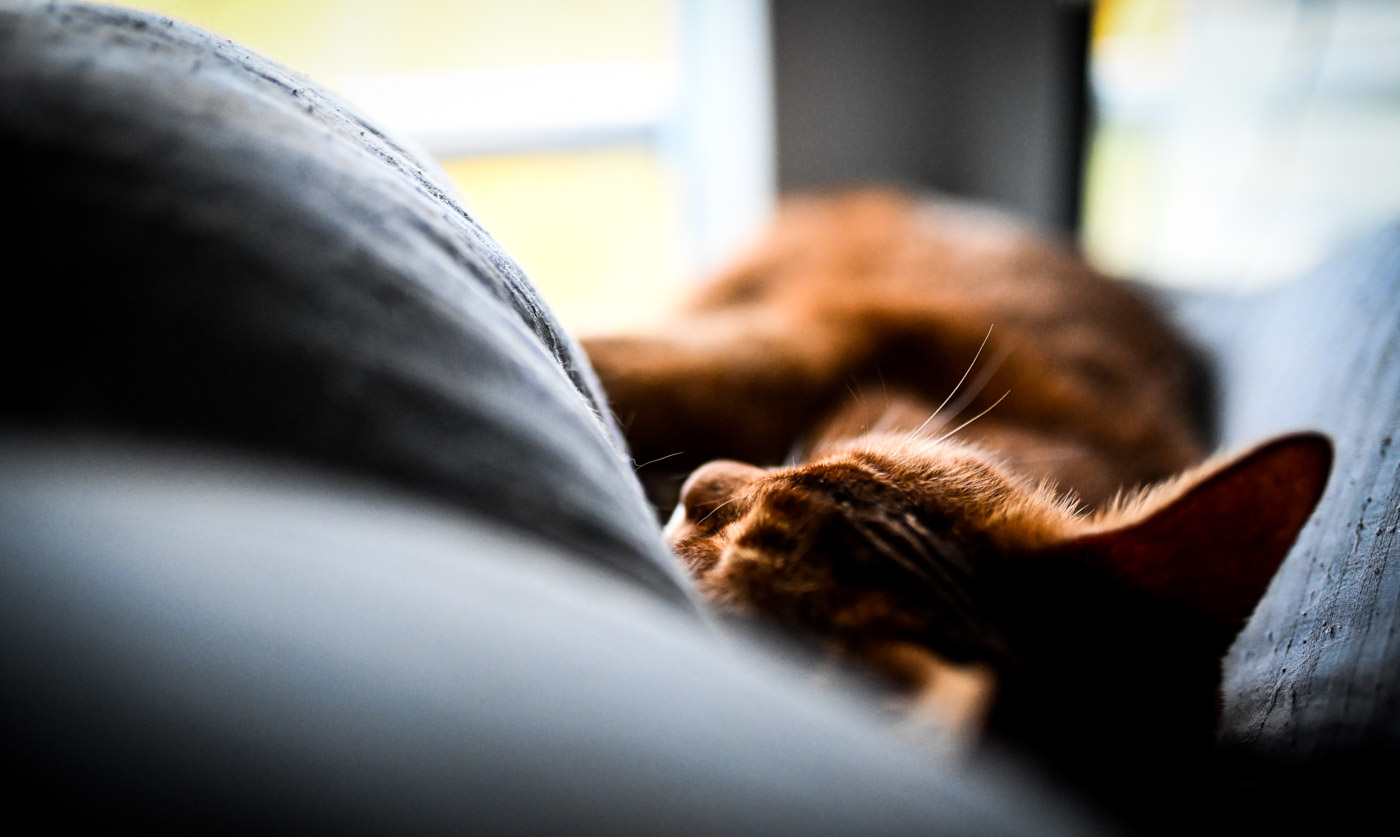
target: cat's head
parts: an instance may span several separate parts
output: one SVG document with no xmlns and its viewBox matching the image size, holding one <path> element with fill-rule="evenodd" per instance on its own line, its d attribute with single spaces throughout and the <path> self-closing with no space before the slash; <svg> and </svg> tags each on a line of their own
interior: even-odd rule
<svg viewBox="0 0 1400 837">
<path fill-rule="evenodd" d="M 1331 465 L 1331 444 L 1317 433 L 1282 437 L 1233 458 L 1218 460 L 1094 514 L 1082 514 L 1048 487 L 1028 484 L 983 451 L 961 445 L 899 438 L 868 438 L 809 464 L 769 470 L 729 461 L 712 462 L 690 475 L 667 533 L 676 553 L 689 568 L 702 592 L 722 611 L 774 622 L 820 640 L 841 655 L 872 667 L 923 707 L 959 723 L 987 722 L 1020 739 L 1037 737 L 1048 713 L 1066 730 L 1085 724 L 1115 725 L 1114 707 L 1127 700 L 1146 713 L 1157 703 L 1193 716 L 1186 726 L 1211 728 L 1220 659 L 1258 601 L 1320 497 Z"/>
</svg>

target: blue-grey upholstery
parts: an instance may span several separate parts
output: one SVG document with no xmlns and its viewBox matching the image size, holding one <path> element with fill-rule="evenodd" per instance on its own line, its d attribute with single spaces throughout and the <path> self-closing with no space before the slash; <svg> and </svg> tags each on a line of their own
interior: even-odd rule
<svg viewBox="0 0 1400 837">
<path fill-rule="evenodd" d="M 1187 297 L 1178 301 L 1177 314 L 1215 361 L 1221 445 L 1236 448 L 1278 432 L 1302 428 L 1321 429 L 1333 438 L 1337 457 L 1328 487 L 1315 513 L 1226 660 L 1221 742 L 1227 758 L 1224 785 L 1244 820 L 1259 826 L 1270 820 L 1289 830 L 1309 820 L 1332 829 L 1384 814 L 1400 774 L 1400 483 L 1400 271 L 1400 223 L 1351 243 L 1310 274 L 1278 290 L 1247 297 Z"/>
</svg>

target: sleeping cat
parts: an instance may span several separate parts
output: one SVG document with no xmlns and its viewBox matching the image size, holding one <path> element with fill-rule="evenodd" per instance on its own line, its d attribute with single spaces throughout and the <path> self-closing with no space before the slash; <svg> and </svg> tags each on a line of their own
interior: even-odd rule
<svg viewBox="0 0 1400 837">
<path fill-rule="evenodd" d="M 666 535 L 701 591 L 720 611 L 792 628 L 873 674 L 904 698 L 912 713 L 956 729 L 976 730 L 1033 755 L 1051 772 L 1121 810 L 1141 813 L 1201 766 L 1212 745 L 1223 657 L 1321 495 L 1331 465 L 1331 443 L 1315 433 L 1282 437 L 1235 456 L 1206 461 L 1193 358 L 1184 344 L 1129 287 L 1103 278 L 1067 249 L 1032 235 L 1000 216 L 881 189 L 790 199 L 759 247 L 647 333 L 584 341 L 629 440 L 657 506 L 675 508 Z"/>
</svg>

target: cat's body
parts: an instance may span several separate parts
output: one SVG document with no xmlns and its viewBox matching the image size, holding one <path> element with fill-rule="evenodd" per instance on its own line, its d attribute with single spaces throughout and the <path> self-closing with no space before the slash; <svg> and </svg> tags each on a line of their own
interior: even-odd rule
<svg viewBox="0 0 1400 837">
<path fill-rule="evenodd" d="M 1002 220 L 885 191 L 865 191 L 790 203 L 760 248 L 648 335 L 589 340 L 586 345 L 639 460 L 696 469 L 677 493 L 662 468 L 649 487 L 661 505 L 680 500 L 667 533 L 701 591 L 721 610 L 790 627 L 881 676 L 920 714 L 988 732 L 1036 756 L 1055 774 L 1131 810 L 1154 798 L 1170 774 L 1189 769 L 1211 746 L 1222 657 L 1316 503 L 1330 466 L 1330 444 L 1314 434 L 1285 437 L 1234 459 L 1205 463 L 1189 352 L 1132 292 L 1100 276 L 1072 254 Z M 1114 495 L 1184 473 L 1163 486 L 1116 501 Z"/>
<path fill-rule="evenodd" d="M 912 430 L 924 423 L 981 355 L 963 387 L 925 430 L 953 427 L 1012 394 L 958 437 L 977 442 L 1097 504 L 1122 487 L 1156 481 L 1200 460 L 1204 452 L 1193 392 L 1191 357 L 1181 343 L 1135 295 L 1098 275 L 1071 253 L 987 211 L 922 201 L 896 192 L 872 190 L 788 201 L 761 245 L 646 335 L 593 340 L 586 345 L 623 422 L 637 462 L 673 457 L 642 471 L 662 504 L 673 499 L 657 488 L 657 473 L 684 473 L 713 458 L 726 457 L 768 464 L 810 456 L 832 442 L 870 430 Z"/>
</svg>

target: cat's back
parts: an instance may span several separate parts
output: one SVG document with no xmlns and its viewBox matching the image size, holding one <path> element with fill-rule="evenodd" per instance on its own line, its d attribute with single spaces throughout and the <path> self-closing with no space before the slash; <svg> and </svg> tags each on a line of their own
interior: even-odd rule
<svg viewBox="0 0 1400 837">
<path fill-rule="evenodd" d="M 1103 496 L 1120 486 L 1156 480 L 1200 459 L 1205 435 L 1199 421 L 1200 374 L 1190 349 L 1135 288 L 1099 273 L 1071 247 L 991 209 L 881 188 L 796 197 L 786 200 L 759 246 L 691 300 L 690 311 L 700 314 L 759 309 L 793 324 L 794 332 L 840 324 L 839 332 L 883 386 L 902 376 L 902 383 L 925 387 L 936 404 L 981 347 L 983 363 L 1000 365 L 975 410 L 1008 391 L 1010 396 L 967 433 L 1000 449 L 1034 437 L 1012 454 L 1045 456 L 1047 438 L 1065 442 L 1071 457 L 1086 449 L 1096 461 L 1089 466 L 1054 466 L 1042 474 L 1076 487 L 1086 496 Z"/>
<path fill-rule="evenodd" d="M 865 311 L 886 317 L 935 315 L 976 319 L 1006 331 L 1086 323 L 1095 331 L 1116 333 L 1126 342 L 1164 331 L 1157 315 L 1131 290 L 1097 272 L 1068 245 L 1036 231 L 1006 213 L 982 205 L 885 188 L 868 188 L 839 192 L 798 195 L 786 198 L 760 243 L 691 301 L 692 310 L 711 310 L 757 303 L 822 311 Z"/>
</svg>

